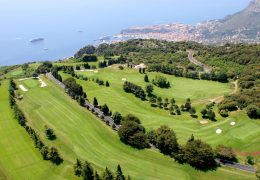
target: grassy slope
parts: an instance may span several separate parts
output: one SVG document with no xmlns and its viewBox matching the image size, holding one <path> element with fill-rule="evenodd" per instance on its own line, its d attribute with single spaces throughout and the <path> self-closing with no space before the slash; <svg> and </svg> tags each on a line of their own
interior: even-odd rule
<svg viewBox="0 0 260 180">
<path fill-rule="evenodd" d="M 9 106 L 8 93 L 8 88 L 9 84 L 8 81 L 1 81 L 2 85 L 0 87 L 0 124 L 0 179 L 28 179 L 29 177 L 32 179 L 45 179 L 47 178 L 60 179 L 54 171 L 53 165 L 49 162 L 43 161 L 41 156 L 38 150 L 34 148 L 33 142 L 29 136 L 26 132 L 17 122 L 13 117 L 12 111 Z"/>
<path fill-rule="evenodd" d="M 71 167 L 77 157 L 88 160 L 92 163 L 100 170 L 107 166 L 111 169 L 115 169 L 119 162 L 122 166 L 125 174 L 129 174 L 135 179 L 209 179 L 254 179 L 254 175 L 240 171 L 235 171 L 228 168 L 220 168 L 216 171 L 206 173 L 198 171 L 186 165 L 181 165 L 175 162 L 171 159 L 153 150 L 144 150 L 140 151 L 132 148 L 121 143 L 116 133 L 85 109 L 80 107 L 77 103 L 73 101 L 59 88 L 47 79 L 42 79 L 49 85 L 42 89 L 31 80 L 24 81 L 24 85 L 30 90 L 24 94 L 24 99 L 20 102 L 20 106 L 26 114 L 30 124 L 37 130 L 45 141 L 49 144 L 56 145 L 65 161 L 61 166 L 62 172 L 68 172 L 61 176 L 66 176 L 72 172 Z M 44 136 L 44 125 L 47 125 L 54 129 L 57 139 L 53 142 L 47 141 Z"/>
<path fill-rule="evenodd" d="M 100 70 L 99 73 L 89 72 L 78 72 L 81 74 L 87 75 L 89 77 L 98 77 L 103 80 L 109 80 L 111 87 L 98 86 L 97 84 L 90 81 L 86 81 L 78 80 L 84 87 L 91 101 L 96 96 L 101 105 L 105 103 L 111 108 L 113 112 L 117 111 L 123 113 L 123 114 L 132 113 L 138 116 L 141 120 L 144 126 L 148 129 L 156 128 L 162 125 L 167 125 L 175 130 L 181 143 L 185 143 L 192 133 L 197 137 L 202 139 L 213 145 L 222 144 L 227 144 L 241 151 L 250 152 L 259 151 L 260 147 L 259 140 L 260 142 L 260 122 L 249 119 L 244 112 L 237 113 L 228 118 L 217 117 L 218 121 L 216 122 L 211 122 L 207 125 L 201 126 L 198 121 L 203 118 L 193 119 L 187 112 L 180 116 L 172 116 L 166 111 L 150 107 L 148 103 L 142 101 L 130 94 L 125 93 L 122 89 L 122 78 L 127 78 L 129 81 L 145 87 L 143 76 L 133 70 L 122 71 L 115 69 L 105 68 L 107 69 Z M 182 78 L 178 78 L 171 76 L 167 76 L 173 86 L 170 90 L 163 90 L 159 88 L 155 88 L 155 94 L 164 97 L 174 97 L 179 105 L 184 102 L 187 97 L 191 97 L 192 101 L 202 98 L 210 98 L 208 97 L 223 95 L 223 93 L 230 92 L 230 85 L 209 81 L 201 81 Z M 215 132 L 220 127 L 223 131 L 222 135 L 217 135 Z M 199 114 L 201 108 L 206 105 L 197 105 L 196 107 L 198 114 Z M 228 124 L 233 121 L 236 121 L 236 126 L 232 127 Z M 149 73 L 150 80 L 156 73 Z M 70 75 L 62 74 L 64 79 L 68 78 Z"/>
</svg>

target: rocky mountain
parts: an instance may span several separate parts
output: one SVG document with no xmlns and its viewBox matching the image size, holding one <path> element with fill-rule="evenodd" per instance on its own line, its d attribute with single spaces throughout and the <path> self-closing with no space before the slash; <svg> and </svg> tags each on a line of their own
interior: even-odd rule
<svg viewBox="0 0 260 180">
<path fill-rule="evenodd" d="M 254 0 L 243 10 L 232 15 L 230 15 L 223 19 L 217 20 L 213 20 L 205 22 L 199 23 L 196 25 L 190 25 L 177 23 L 161 25 L 151 26 L 132 27 L 121 31 L 121 33 L 117 37 L 122 39 L 137 38 L 152 39 L 150 38 L 156 39 L 172 41 L 194 41 L 209 44 L 221 44 L 229 42 L 234 43 L 246 42 L 249 43 L 260 43 L 260 0 Z"/>
</svg>

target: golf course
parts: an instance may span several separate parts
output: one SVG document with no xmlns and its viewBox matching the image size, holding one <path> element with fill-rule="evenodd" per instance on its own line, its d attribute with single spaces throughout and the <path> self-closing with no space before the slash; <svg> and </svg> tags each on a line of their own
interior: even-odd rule
<svg viewBox="0 0 260 180">
<path fill-rule="evenodd" d="M 61 88 L 43 76 L 40 78 L 48 85 L 41 88 L 38 80 L 30 79 L 19 82 L 29 90 L 26 92 L 19 92 L 24 96 L 22 100 L 17 102 L 25 114 L 28 122 L 37 132 L 46 144 L 53 145 L 58 148 L 64 161 L 60 166 L 50 166 L 49 162 L 41 160 L 40 153 L 33 148 L 33 144 L 23 129 L 18 126 L 16 120 L 12 119 L 11 112 L 4 123 L 10 127 L 10 131 L 18 131 L 12 134 L 13 139 L 9 136 L 14 142 L 9 141 L 9 147 L 16 145 L 14 148 L 19 148 L 23 149 L 22 153 L 17 154 L 17 151 L 10 149 L 4 151 L 1 156 L 5 153 L 9 154 L 14 159 L 7 162 L 16 164 L 7 171 L 1 168 L 1 174 L 12 177 L 12 179 L 19 179 L 19 173 L 23 173 L 28 172 L 24 176 L 40 179 L 44 179 L 45 175 L 58 179 L 76 179 L 73 175 L 72 164 L 74 164 L 76 158 L 85 159 L 92 163 L 94 167 L 100 171 L 106 166 L 114 170 L 119 162 L 125 174 L 129 174 L 134 179 L 173 179 L 208 179 L 218 179 L 222 178 L 229 179 L 255 179 L 254 174 L 241 171 L 234 171 L 232 168 L 222 167 L 215 171 L 205 172 L 197 170 L 187 165 L 181 165 L 169 157 L 163 155 L 155 150 L 137 150 L 122 143 L 114 131 L 84 108 L 81 107 L 66 95 Z M 57 137 L 56 141 L 48 141 L 45 136 L 44 129 L 45 125 L 52 127 Z M 1 87 L 1 95 L 7 92 L 7 81 Z M 47 169 L 43 174 L 38 174 L 36 169 Z M 20 170 L 18 165 L 26 163 L 29 164 Z M 17 144 L 17 138 L 21 138 L 25 136 L 26 141 L 22 140 Z M 7 136 L 9 131 L 2 131 L 4 137 Z M 1 138 L 1 147 L 5 146 L 4 142 Z M 26 156 L 30 156 L 30 161 L 27 160 Z M 2 106 L 0 111 L 6 111 Z M 3 100 L 7 103 L 7 97 Z M 177 133 L 178 137 L 183 136 Z"/>
</svg>

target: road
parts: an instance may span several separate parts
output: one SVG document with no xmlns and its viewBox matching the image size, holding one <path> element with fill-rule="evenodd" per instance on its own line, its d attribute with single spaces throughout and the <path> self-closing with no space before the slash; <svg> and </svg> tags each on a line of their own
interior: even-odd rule
<svg viewBox="0 0 260 180">
<path fill-rule="evenodd" d="M 103 121 L 108 125 L 112 127 L 113 125 L 116 127 L 113 129 L 117 130 L 119 129 L 119 125 L 114 124 L 113 118 L 112 120 L 112 118 L 108 116 L 104 116 L 104 114 L 100 109 L 96 107 L 87 100 L 85 100 L 85 107 L 96 115 Z M 238 169 L 254 173 L 256 171 L 252 166 L 242 165 L 241 164 L 227 161 L 221 161 L 218 159 L 216 159 L 216 161 L 225 166 L 227 166 Z M 61 82 L 57 80 L 57 79 L 53 77 L 51 73 L 47 73 L 46 76 L 49 79 L 53 81 L 63 89 L 65 90 L 65 85 Z M 156 149 L 153 145 L 150 144 L 151 148 Z M 103 117 L 105 118 L 100 118 Z"/>
<path fill-rule="evenodd" d="M 212 68 L 204 64 L 197 60 L 193 57 L 193 53 L 190 49 L 188 52 L 189 52 L 188 57 L 188 58 L 190 61 L 191 62 L 196 65 L 197 65 L 203 68 L 204 72 L 209 73 L 212 71 Z"/>
<path fill-rule="evenodd" d="M 253 166 L 245 165 L 244 165 L 237 163 L 229 161 L 227 161 L 216 159 L 216 161 L 225 166 L 226 166 L 242 170 L 250 172 L 255 173 L 256 171 Z"/>
<path fill-rule="evenodd" d="M 90 111 L 97 116 L 108 125 L 112 127 L 114 125 L 115 128 L 113 129 L 118 130 L 120 126 L 115 124 L 113 119 L 109 116 L 105 116 L 103 112 L 97 107 L 96 107 L 87 100 L 85 100 L 85 104 L 84 106 Z M 46 77 L 54 82 L 58 85 L 63 89 L 65 90 L 65 85 L 54 77 L 51 73 L 46 73 Z"/>
</svg>

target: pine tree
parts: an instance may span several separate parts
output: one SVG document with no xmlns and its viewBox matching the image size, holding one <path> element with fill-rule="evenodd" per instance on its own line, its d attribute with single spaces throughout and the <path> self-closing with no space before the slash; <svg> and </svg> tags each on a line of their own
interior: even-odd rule
<svg viewBox="0 0 260 180">
<path fill-rule="evenodd" d="M 149 79 L 147 74 L 145 74 L 144 79 L 145 82 L 149 82 Z"/>
<path fill-rule="evenodd" d="M 98 106 L 98 102 L 96 98 L 97 97 L 94 97 L 93 104 L 96 108 Z"/>
<path fill-rule="evenodd" d="M 101 180 L 101 178 L 97 172 L 98 171 L 95 171 L 94 178 L 94 180 Z"/>
<path fill-rule="evenodd" d="M 106 81 L 106 87 L 109 87 L 110 85 L 108 81 Z"/>
<path fill-rule="evenodd" d="M 84 180 L 93 180 L 94 178 L 94 174 L 93 169 L 90 163 L 86 161 L 85 161 L 83 165 L 82 166 L 82 175 Z"/>
<path fill-rule="evenodd" d="M 120 165 L 117 166 L 116 176 L 115 180 L 125 180 L 125 178 L 122 172 Z"/>
<path fill-rule="evenodd" d="M 113 180 L 113 175 L 111 171 L 106 167 L 106 168 L 103 174 L 102 179 L 105 180 Z"/>
<path fill-rule="evenodd" d="M 75 175 L 80 177 L 82 173 L 82 164 L 80 160 L 78 159 L 77 159 L 75 164 L 74 165 L 73 169 L 74 167 L 74 173 Z"/>
</svg>

